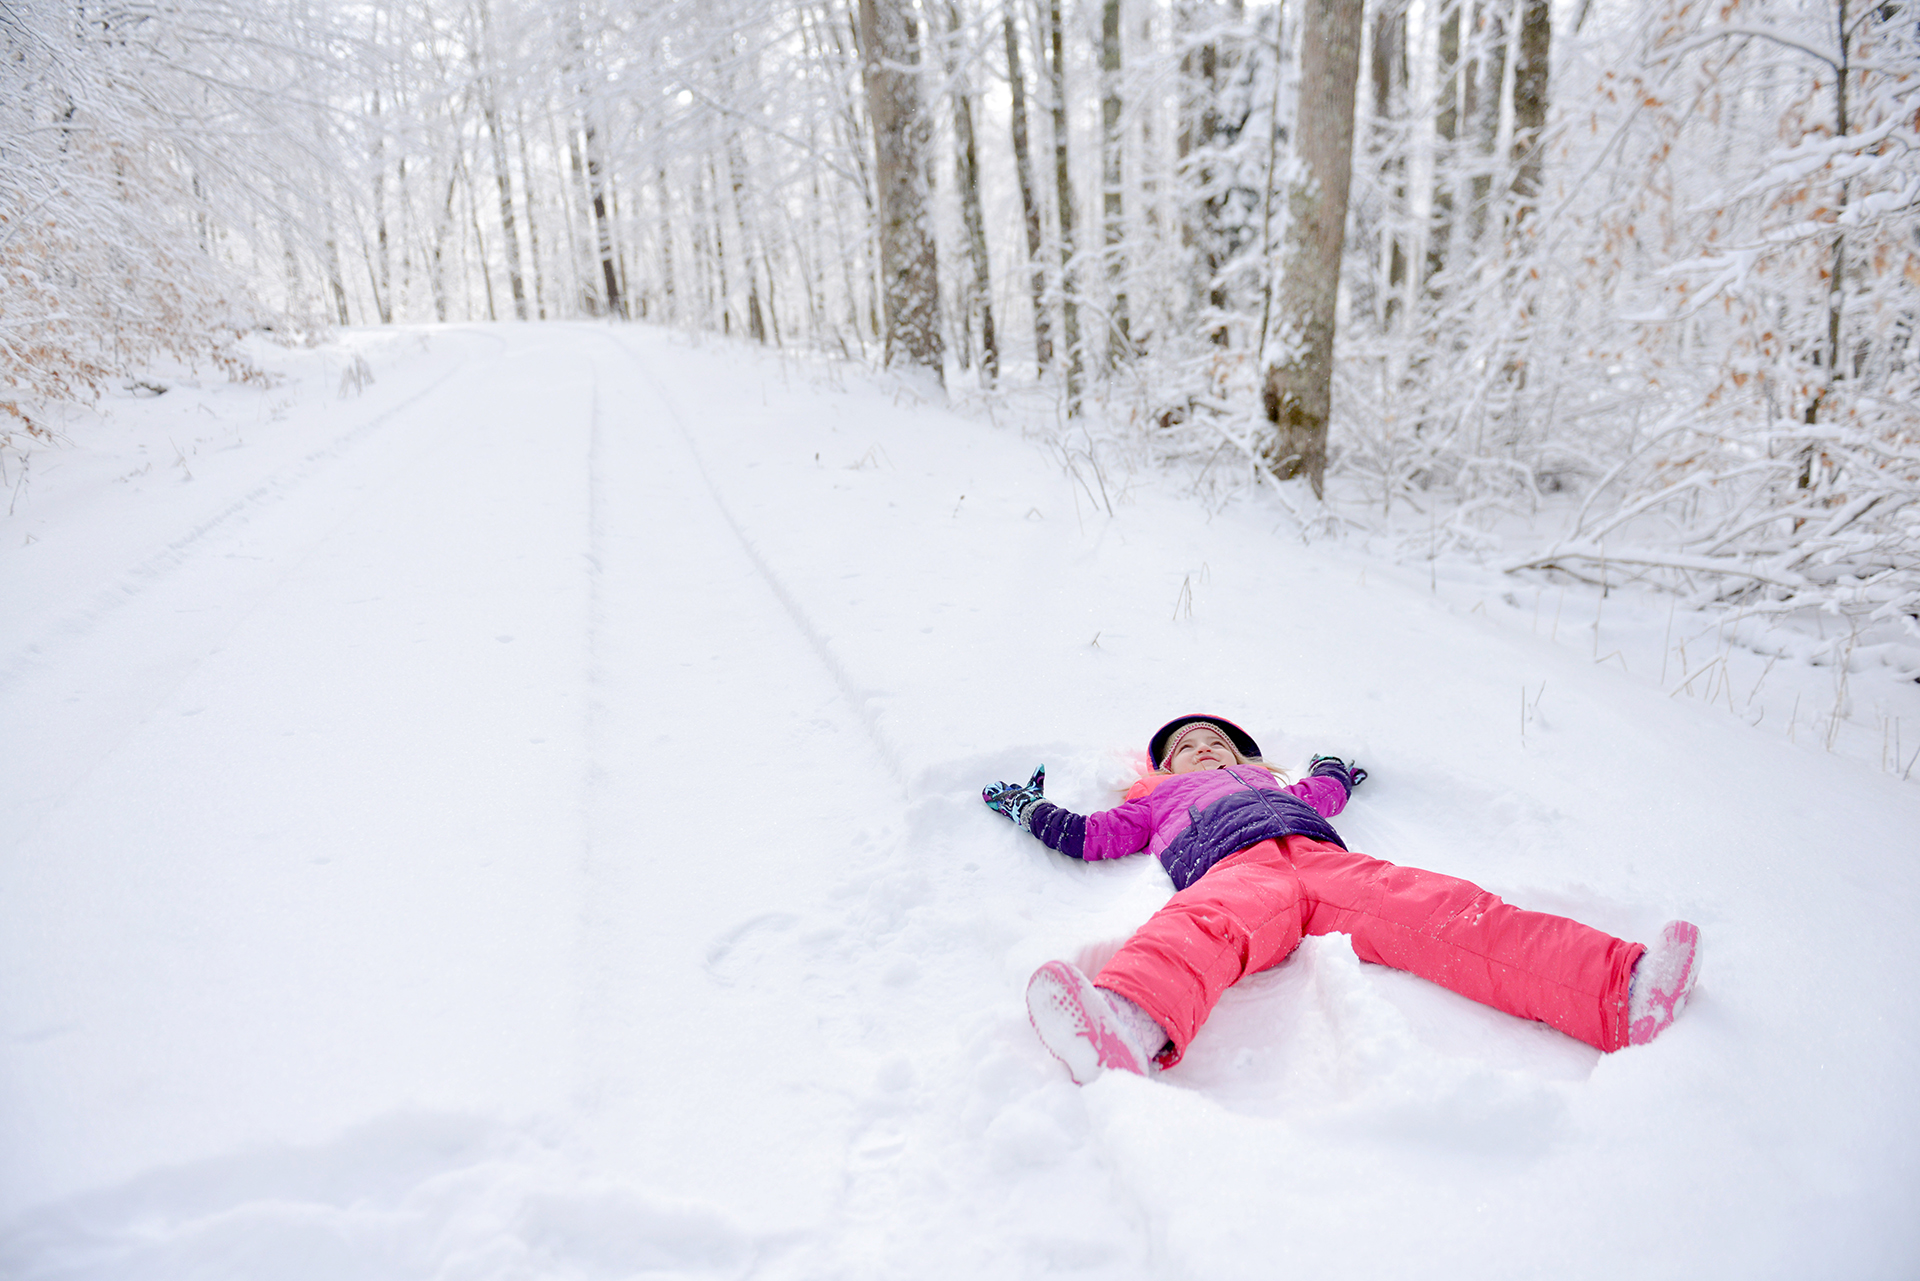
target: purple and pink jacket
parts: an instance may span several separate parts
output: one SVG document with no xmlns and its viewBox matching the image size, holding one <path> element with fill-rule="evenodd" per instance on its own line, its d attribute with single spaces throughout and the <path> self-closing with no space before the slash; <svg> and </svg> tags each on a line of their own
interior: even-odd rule
<svg viewBox="0 0 1920 1281">
<path fill-rule="evenodd" d="M 1287 786 L 1265 768 L 1245 764 L 1178 775 L 1151 774 L 1136 781 L 1120 806 L 1084 817 L 1042 800 L 1025 814 L 1028 829 L 1046 845 L 1068 856 L 1090 861 L 1123 857 L 1146 850 L 1159 858 L 1178 890 L 1186 889 L 1224 858 L 1264 841 L 1299 835 L 1346 848 L 1328 819 L 1344 809 L 1350 791 L 1336 760 L 1317 764 L 1313 775 Z"/>
</svg>

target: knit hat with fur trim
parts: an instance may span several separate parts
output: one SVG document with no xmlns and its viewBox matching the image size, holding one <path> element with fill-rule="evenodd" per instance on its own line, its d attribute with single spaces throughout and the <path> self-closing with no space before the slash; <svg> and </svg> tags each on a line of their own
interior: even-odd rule
<svg viewBox="0 0 1920 1281">
<path fill-rule="evenodd" d="M 1250 760 L 1259 758 L 1261 754 L 1257 743 L 1245 730 L 1219 716 L 1207 714 L 1189 714 L 1172 720 L 1155 732 L 1150 739 L 1148 753 L 1153 769 L 1162 770 L 1175 745 L 1173 740 L 1189 727 L 1205 726 L 1215 729 L 1226 737 L 1242 757 Z"/>
</svg>

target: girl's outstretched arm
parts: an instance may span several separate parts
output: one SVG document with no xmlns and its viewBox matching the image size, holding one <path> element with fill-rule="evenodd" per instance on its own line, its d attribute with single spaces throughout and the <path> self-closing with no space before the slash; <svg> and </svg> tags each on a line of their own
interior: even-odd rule
<svg viewBox="0 0 1920 1281">
<path fill-rule="evenodd" d="M 1034 806 L 1029 816 L 1028 830 L 1050 848 L 1076 859 L 1085 859 L 1087 818 L 1043 800 Z"/>
<path fill-rule="evenodd" d="M 1090 861 L 1124 857 L 1147 850 L 1152 833 L 1151 812 L 1142 801 L 1129 801 L 1113 808 L 1084 817 L 1042 799 L 1029 814 L 1029 831 L 1051 848 L 1070 857 Z"/>
<path fill-rule="evenodd" d="M 1096 815 L 1099 828 L 1092 852 L 1088 848 L 1089 819 L 1044 799 L 1045 765 L 1039 766 L 1024 787 L 999 781 L 983 790 L 983 802 L 1058 852 L 1077 859 L 1122 857 L 1146 849 L 1151 833 L 1150 816 L 1145 806 L 1133 801 Z"/>
</svg>

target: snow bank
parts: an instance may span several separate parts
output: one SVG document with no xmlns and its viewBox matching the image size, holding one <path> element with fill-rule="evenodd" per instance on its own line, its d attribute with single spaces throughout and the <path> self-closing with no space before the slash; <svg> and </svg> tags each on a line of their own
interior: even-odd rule
<svg viewBox="0 0 1920 1281">
<path fill-rule="evenodd" d="M 0 719 L 31 743 L 0 787 L 0 1112 L 0 1264 L 26 1277 L 1239 1276 L 1314 1270 L 1356 1276 L 1905 1276 L 1917 1266 L 1919 791 L 1857 748 L 1757 727 L 1655 677 L 1645 646 L 1668 622 L 1658 602 L 1535 599 L 1468 563 L 1404 570 L 1337 541 L 1303 545 L 1257 502 L 1208 513 L 1155 473 L 1070 474 L 1041 439 L 738 347 L 586 325 L 421 331 L 366 355 L 377 381 L 342 400 L 329 353 L 288 353 L 282 387 L 133 402 L 40 473 L 0 552 L 10 610 L 0 641 Z M 1644 940 L 1673 915 L 1703 926 L 1707 969 L 1693 1007 L 1656 1045 L 1609 1056 L 1358 959 L 1335 935 L 1235 989 L 1176 1071 L 1075 1089 L 1026 1028 L 1019 996 L 1031 968 L 1054 955 L 1096 962 L 1166 897 L 1166 879 L 1145 859 L 1091 868 L 1055 857 L 978 804 L 979 786 L 1048 764 L 1050 795 L 1081 810 L 1112 804 L 1152 726 L 1201 707 L 1235 717 L 1284 765 L 1321 750 L 1362 757 L 1373 773 L 1338 826 L 1355 849 L 1472 878 L 1511 900 Z M 232 447 L 115 482 L 196 414 L 227 426 Z M 1753 697 L 1765 701 L 1833 678 L 1788 654 Z M 1920 702 L 1889 678 L 1869 693 L 1920 744 Z"/>
</svg>

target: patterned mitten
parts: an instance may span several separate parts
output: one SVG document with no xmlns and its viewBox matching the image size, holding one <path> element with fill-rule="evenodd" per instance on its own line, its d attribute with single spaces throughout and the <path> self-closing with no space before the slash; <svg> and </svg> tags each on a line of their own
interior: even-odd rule
<svg viewBox="0 0 1920 1281">
<path fill-rule="evenodd" d="M 1360 782 L 1368 778 L 1368 772 L 1356 762 L 1351 765 L 1334 756 L 1315 755 L 1311 760 L 1308 775 L 1331 777 L 1342 783 L 1350 795 Z"/>
<path fill-rule="evenodd" d="M 1037 767 L 1025 786 L 1001 782 L 997 782 L 983 789 L 982 796 L 985 803 L 1024 830 L 1029 830 L 1029 814 L 1033 807 L 1044 799 L 1045 765 Z"/>
</svg>

